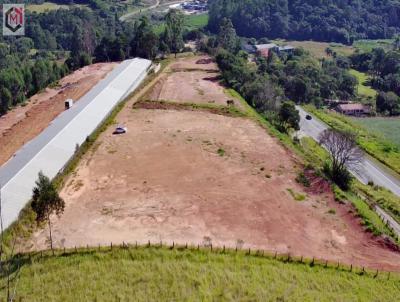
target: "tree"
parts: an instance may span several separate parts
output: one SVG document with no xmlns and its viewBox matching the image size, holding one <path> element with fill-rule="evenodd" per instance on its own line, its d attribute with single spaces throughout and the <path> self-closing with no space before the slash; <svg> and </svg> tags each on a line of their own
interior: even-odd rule
<svg viewBox="0 0 400 302">
<path fill-rule="evenodd" d="M 154 59 L 156 56 L 158 49 L 158 37 L 154 32 L 149 20 L 146 16 L 142 16 L 140 21 L 135 23 L 135 35 L 131 42 L 131 53 L 133 56 L 137 56 L 145 58 Z"/>
<path fill-rule="evenodd" d="M 238 45 L 238 40 L 235 29 L 234 28 L 230 19 L 224 18 L 221 22 L 220 26 L 217 40 L 218 44 L 218 46 L 223 48 L 233 53 L 237 51 Z"/>
<path fill-rule="evenodd" d="M 296 131 L 300 129 L 299 125 L 300 119 L 299 111 L 295 108 L 295 104 L 293 102 L 287 101 L 282 104 L 282 105 L 279 111 L 279 117 L 281 124 L 285 129 L 289 128 L 293 128 Z"/>
<path fill-rule="evenodd" d="M 169 48 L 171 52 L 175 54 L 175 58 L 177 54 L 184 47 L 183 38 L 183 33 L 184 17 L 181 11 L 174 9 L 170 9 L 165 18 L 166 22 L 166 26 L 165 30 L 166 32 L 164 36 L 169 38 L 169 40 L 165 41 Z"/>
<path fill-rule="evenodd" d="M 50 243 L 51 250 L 53 251 L 53 246 L 51 226 L 51 221 L 50 217 L 54 212 L 58 217 L 62 214 L 64 210 L 65 204 L 64 200 L 60 197 L 55 187 L 48 177 L 41 172 L 39 172 L 38 179 L 36 182 L 36 186 L 33 190 L 33 193 L 31 206 L 33 210 L 36 214 L 36 219 L 37 223 L 47 222 L 49 227 Z"/>
<path fill-rule="evenodd" d="M 383 92 L 379 92 L 379 93 L 376 98 L 376 107 L 378 112 L 384 113 L 384 114 L 388 112 L 391 115 L 395 115 L 400 114 L 400 99 L 395 93 L 391 92 L 387 92 L 387 93 Z"/>
<path fill-rule="evenodd" d="M 320 134 L 319 141 L 328 151 L 330 155 L 330 162 L 325 167 L 325 171 L 338 186 L 345 190 L 349 188 L 351 180 L 351 176 L 347 169 L 350 168 L 357 171 L 363 157 L 362 152 L 358 147 L 356 141 L 356 136 L 354 133 L 338 131 L 331 129 L 326 129 Z"/>
</svg>

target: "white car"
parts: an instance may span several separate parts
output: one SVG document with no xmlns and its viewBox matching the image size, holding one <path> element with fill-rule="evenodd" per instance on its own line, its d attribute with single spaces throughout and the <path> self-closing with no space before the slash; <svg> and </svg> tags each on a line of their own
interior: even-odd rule
<svg viewBox="0 0 400 302">
<path fill-rule="evenodd" d="M 127 132 L 127 127 L 123 126 L 117 126 L 113 133 L 114 134 L 123 134 Z"/>
</svg>

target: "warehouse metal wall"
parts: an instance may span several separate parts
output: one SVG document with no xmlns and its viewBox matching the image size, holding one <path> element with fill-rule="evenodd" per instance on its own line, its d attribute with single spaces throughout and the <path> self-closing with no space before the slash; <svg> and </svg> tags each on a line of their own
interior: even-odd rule
<svg viewBox="0 0 400 302">
<path fill-rule="evenodd" d="M 117 66 L 106 78 L 101 81 L 75 104 L 70 110 L 64 112 L 59 116 L 38 136 L 30 142 L 26 144 L 4 165 L 0 169 L 0 179 L 2 202 L 2 215 L 5 228 L 18 218 L 19 213 L 31 198 L 34 186 L 40 171 L 50 178 L 54 178 L 58 173 L 74 155 L 77 144 L 81 145 L 89 135 L 93 132 L 121 101 L 137 88 L 146 76 L 148 70 L 151 65 L 151 61 L 138 58 L 124 61 Z"/>
</svg>

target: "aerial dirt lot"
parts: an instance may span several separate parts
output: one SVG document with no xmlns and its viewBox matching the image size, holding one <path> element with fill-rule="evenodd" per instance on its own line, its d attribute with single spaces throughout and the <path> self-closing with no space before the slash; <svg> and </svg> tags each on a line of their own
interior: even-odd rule
<svg viewBox="0 0 400 302">
<path fill-rule="evenodd" d="M 128 133 L 114 136 L 112 127 L 102 134 L 92 149 L 84 157 L 75 171 L 67 180 L 61 194 L 66 202 L 65 213 L 59 218 L 53 217 L 53 238 L 57 247 L 68 247 L 128 242 L 133 243 L 158 242 L 224 245 L 234 247 L 238 244 L 246 248 L 263 249 L 307 257 L 314 257 L 374 268 L 393 270 L 400 270 L 400 254 L 385 246 L 384 240 L 375 238 L 363 230 L 349 205 L 341 205 L 335 202 L 332 194 L 322 180 L 307 190 L 294 179 L 302 168 L 300 161 L 268 134 L 265 129 L 250 119 L 219 114 L 214 112 L 178 109 L 174 106 L 149 107 L 142 103 L 132 109 L 132 100 L 117 117 L 116 122 L 127 126 Z M 48 229 L 44 228 L 34 234 L 27 249 L 47 248 Z"/>
<path fill-rule="evenodd" d="M 99 63 L 84 67 L 65 77 L 59 81 L 59 86 L 52 88 L 47 88 L 42 92 L 32 96 L 25 106 L 18 107 L 9 112 L 5 115 L 0 117 L 0 144 L 1 148 L 0 159 L 0 165 L 4 164 L 19 149 L 26 143 L 34 138 L 47 127 L 52 120 L 64 110 L 64 103 L 66 99 L 70 98 L 76 101 L 90 90 L 96 83 L 107 75 L 116 65 L 116 63 Z"/>
<path fill-rule="evenodd" d="M 228 100 L 233 100 L 238 107 L 241 107 L 239 101 L 235 100 L 224 92 L 225 88 L 220 85 L 220 74 L 215 63 L 211 61 L 208 57 L 203 56 L 201 57 L 181 58 L 176 62 L 172 64 L 147 96 L 147 100 L 159 100 L 183 103 L 190 103 L 211 104 L 222 105 L 226 106 Z"/>
</svg>

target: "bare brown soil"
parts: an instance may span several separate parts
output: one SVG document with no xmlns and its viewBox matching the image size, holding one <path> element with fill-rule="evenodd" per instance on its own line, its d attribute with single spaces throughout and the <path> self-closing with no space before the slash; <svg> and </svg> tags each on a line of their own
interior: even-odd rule
<svg viewBox="0 0 400 302">
<path fill-rule="evenodd" d="M 56 246 L 67 247 L 129 242 L 165 242 L 224 245 L 233 247 L 244 242 L 243 248 L 263 249 L 307 257 L 313 257 L 373 268 L 400 271 L 400 254 L 390 247 L 390 243 L 381 238 L 376 238 L 363 230 L 351 207 L 336 203 L 325 182 L 314 175 L 307 174 L 311 181 L 311 187 L 307 190 L 295 180 L 302 167 L 299 161 L 262 127 L 251 120 L 241 117 L 234 117 L 207 111 L 182 110 L 185 108 L 140 106 L 134 109 L 130 106 L 135 99 L 128 104 L 117 117 L 116 122 L 127 126 L 129 133 L 114 136 L 112 127 L 100 136 L 92 151 L 86 154 L 76 170 L 67 180 L 61 194 L 66 201 L 65 213 L 59 218 L 53 217 L 53 235 Z M 47 248 L 48 228 L 34 233 L 28 249 Z"/>
<path fill-rule="evenodd" d="M 212 104 L 227 106 L 228 100 L 232 100 L 237 107 L 241 107 L 240 102 L 232 97 L 225 93 L 225 89 L 221 84 L 221 76 L 215 63 L 207 56 L 195 57 L 181 58 L 171 65 L 168 70 L 154 87 L 151 93 L 147 95 L 147 100 L 161 100 L 182 103 L 189 103 Z"/>
<path fill-rule="evenodd" d="M 298 165 L 291 155 L 261 128 L 253 122 L 243 118 L 235 118 L 203 112 L 188 111 L 135 109 L 133 113 L 126 109 L 117 119 L 128 126 L 128 134 L 116 137 L 110 128 L 100 139 L 101 143 L 94 153 L 85 158 L 62 192 L 62 196 L 67 202 L 65 213 L 60 219 L 54 220 L 54 236 L 57 245 L 66 247 L 128 242 L 163 241 L 185 243 L 202 243 L 210 238 L 215 245 L 235 246 L 242 239 L 244 246 L 332 260 L 393 270 L 399 269 L 400 255 L 383 247 L 381 243 L 362 230 L 357 219 L 348 213 L 349 208 L 335 203 L 331 194 L 308 194 L 295 180 Z M 45 248 L 48 229 L 35 234 L 34 248 Z M 296 194 L 306 195 L 306 201 L 297 201 L 289 190 Z M 335 209 L 336 214 L 328 214 L 329 209 Z"/>
<path fill-rule="evenodd" d="M 64 103 L 66 99 L 70 98 L 76 101 L 85 94 L 102 78 L 115 67 L 116 63 L 99 63 L 82 68 L 67 76 L 60 80 L 58 87 L 46 89 L 42 92 L 32 96 L 25 106 L 21 106 L 0 117 L 0 144 L 1 148 L 0 157 L 0 165 L 4 164 L 14 153 L 26 143 L 34 138 L 47 127 L 54 118 L 64 111 Z"/>
</svg>

